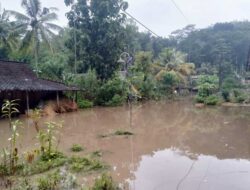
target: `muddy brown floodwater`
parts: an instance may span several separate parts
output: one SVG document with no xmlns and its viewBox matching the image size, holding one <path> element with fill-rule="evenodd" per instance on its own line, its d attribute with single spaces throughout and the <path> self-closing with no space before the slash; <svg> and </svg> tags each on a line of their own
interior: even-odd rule
<svg viewBox="0 0 250 190">
<path fill-rule="evenodd" d="M 61 131 L 60 149 L 67 153 L 70 153 L 70 147 L 76 143 L 84 146 L 87 152 L 99 150 L 103 152 L 103 160 L 112 166 L 110 171 L 116 181 L 125 185 L 127 189 L 136 190 L 234 190 L 238 189 L 245 190 L 250 190 L 250 108 L 245 107 L 219 107 L 200 109 L 196 109 L 190 101 L 171 102 L 170 103 L 162 102 L 149 102 L 142 105 L 137 105 L 132 108 L 132 119 L 130 119 L 129 108 L 125 106 L 116 108 L 97 108 L 56 116 L 52 118 L 43 118 L 43 120 L 51 121 L 64 121 L 64 127 Z M 22 119 L 24 126 L 20 131 L 20 149 L 27 150 L 34 148 L 36 142 L 35 135 L 35 130 L 32 126 L 30 120 Z M 9 136 L 9 130 L 5 120 L 0 121 L 0 148 L 5 147 Z M 120 129 L 128 130 L 136 134 L 129 137 L 116 137 L 100 138 L 97 136 L 110 133 Z M 129 125 L 132 120 L 132 126 Z"/>
</svg>

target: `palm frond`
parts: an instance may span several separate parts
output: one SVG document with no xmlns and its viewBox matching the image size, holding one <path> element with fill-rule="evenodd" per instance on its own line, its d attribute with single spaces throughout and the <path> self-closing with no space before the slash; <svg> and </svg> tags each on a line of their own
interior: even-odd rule
<svg viewBox="0 0 250 190">
<path fill-rule="evenodd" d="M 6 14 L 8 14 L 10 16 L 14 16 L 18 21 L 23 22 L 29 22 L 30 20 L 31 19 L 27 16 L 23 14 L 16 11 L 8 10 L 6 10 Z"/>
<path fill-rule="evenodd" d="M 22 0 L 21 6 L 25 9 L 27 15 L 29 15 L 29 16 L 34 18 L 35 17 L 34 13 L 32 9 L 31 2 L 31 0 Z"/>
<path fill-rule="evenodd" d="M 43 25 L 41 25 L 39 26 L 41 37 L 42 39 L 45 43 L 51 50 L 52 52 L 53 50 L 51 46 L 50 37 L 49 33 L 48 35 L 47 32 Z"/>
<path fill-rule="evenodd" d="M 30 0 L 30 4 L 33 12 L 34 13 L 34 17 L 35 17 L 41 13 L 41 5 L 40 0 Z"/>
<path fill-rule="evenodd" d="M 61 31 L 63 28 L 55 24 L 51 23 L 46 23 L 43 25 L 45 25 L 47 29 L 51 29 L 55 31 Z"/>
<path fill-rule="evenodd" d="M 52 12 L 53 13 L 48 13 L 44 15 L 40 18 L 40 22 L 45 22 L 54 21 L 58 19 L 58 17 L 56 13 Z"/>
<path fill-rule="evenodd" d="M 22 50 L 26 50 L 30 48 L 34 41 L 35 33 L 32 29 L 32 31 L 28 31 L 24 37 L 22 41 L 20 49 L 21 48 Z"/>
<path fill-rule="evenodd" d="M 45 28 L 46 32 L 50 37 L 51 38 L 56 38 L 56 34 L 52 32 L 52 31 L 47 28 Z"/>
</svg>

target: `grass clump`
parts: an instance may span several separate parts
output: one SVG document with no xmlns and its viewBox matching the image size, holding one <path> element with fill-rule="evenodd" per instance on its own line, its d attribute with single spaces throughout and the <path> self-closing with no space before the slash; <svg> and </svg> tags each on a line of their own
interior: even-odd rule
<svg viewBox="0 0 250 190">
<path fill-rule="evenodd" d="M 115 185 L 115 183 L 112 178 L 112 177 L 106 174 L 104 174 L 100 177 L 102 178 L 97 179 L 94 184 L 94 186 L 90 189 L 93 190 L 118 190 L 120 189 L 116 183 Z"/>
<path fill-rule="evenodd" d="M 80 152 L 84 150 L 84 149 L 81 145 L 77 144 L 73 144 L 72 148 L 71 146 L 71 151 L 74 152 Z"/>
<path fill-rule="evenodd" d="M 46 176 L 38 179 L 38 190 L 55 190 L 59 188 L 59 185 L 62 178 L 59 174 L 58 172 L 54 172 L 56 173 L 49 174 Z"/>
<path fill-rule="evenodd" d="M 61 169 L 38 178 L 36 180 L 32 180 L 32 181 L 26 178 L 21 180 L 18 184 L 17 182 L 15 189 L 14 187 L 14 190 L 65 190 L 74 189 L 77 187 L 76 178 L 75 176 L 67 172 L 66 170 L 62 169 Z"/>
<path fill-rule="evenodd" d="M 87 172 L 101 170 L 106 168 L 106 166 L 98 160 L 85 157 L 84 158 L 80 157 L 72 157 L 69 161 L 70 166 L 70 170 L 73 172 Z"/>
<path fill-rule="evenodd" d="M 109 134 L 98 135 L 99 138 L 105 138 L 115 136 L 131 136 L 135 134 L 129 131 L 123 130 L 118 130 L 114 132 Z"/>
<path fill-rule="evenodd" d="M 32 175 L 42 173 L 54 168 L 56 168 L 64 165 L 68 160 L 66 156 L 59 152 L 55 152 L 48 155 L 49 154 L 44 154 L 32 163 L 30 164 L 24 165 L 24 167 L 22 171 L 21 172 L 22 175 Z"/>
<path fill-rule="evenodd" d="M 101 157 L 102 156 L 102 152 L 100 151 L 95 151 L 91 153 L 91 157 Z"/>
<path fill-rule="evenodd" d="M 133 135 L 133 133 L 128 131 L 119 130 L 115 132 L 114 135 L 119 136 L 129 136 Z"/>
</svg>

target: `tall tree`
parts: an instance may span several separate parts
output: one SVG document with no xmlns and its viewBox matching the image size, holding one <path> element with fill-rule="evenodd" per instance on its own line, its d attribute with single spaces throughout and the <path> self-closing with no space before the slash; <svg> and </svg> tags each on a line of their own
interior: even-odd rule
<svg viewBox="0 0 250 190">
<path fill-rule="evenodd" d="M 21 6 L 22 6 L 26 13 L 27 14 L 23 14 L 19 12 L 10 10 L 7 11 L 8 13 L 16 18 L 17 27 L 22 31 L 23 35 L 22 43 L 21 47 L 27 51 L 32 51 L 35 59 L 35 67 L 38 72 L 38 60 L 40 43 L 43 42 L 52 50 L 51 43 L 51 39 L 55 36 L 54 32 L 60 30 L 62 28 L 52 22 L 57 19 L 56 8 L 42 8 L 40 0 L 22 0 Z"/>
<path fill-rule="evenodd" d="M 77 60 L 77 72 L 84 72 L 91 68 L 95 69 L 100 79 L 107 79 L 111 77 L 115 70 L 119 68 L 117 61 L 121 52 L 125 48 L 124 39 L 124 33 L 123 26 L 126 17 L 122 10 L 126 10 L 128 6 L 123 0 L 94 0 L 90 1 L 84 0 L 77 0 L 76 2 L 72 0 L 65 0 L 65 4 L 71 7 L 71 11 L 67 13 L 67 16 L 69 21 L 69 25 L 72 29 L 72 37 L 66 44 L 72 51 L 72 56 L 70 60 L 72 62 L 76 56 Z"/>
<path fill-rule="evenodd" d="M 10 22 L 9 17 L 6 11 L 4 10 L 2 11 L 0 6 L 0 58 L 5 59 L 7 59 L 10 52 L 17 47 L 17 40 L 18 34 L 16 30 L 14 28 L 14 23 L 12 22 Z"/>
</svg>

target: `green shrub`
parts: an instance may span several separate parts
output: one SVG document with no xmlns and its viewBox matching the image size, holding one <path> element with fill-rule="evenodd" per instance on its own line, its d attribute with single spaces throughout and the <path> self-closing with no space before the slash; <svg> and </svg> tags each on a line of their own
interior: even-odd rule
<svg viewBox="0 0 250 190">
<path fill-rule="evenodd" d="M 78 100 L 78 104 L 77 102 L 79 108 L 81 109 L 92 108 L 94 105 L 94 103 L 88 100 L 83 100 L 85 99 L 81 100 Z"/>
<path fill-rule="evenodd" d="M 224 100 L 224 101 L 229 102 L 230 102 L 230 94 L 229 90 L 224 90 L 226 89 L 222 90 L 222 96 Z"/>
<path fill-rule="evenodd" d="M 88 158 L 77 157 L 73 157 L 69 160 L 70 166 L 71 171 L 75 172 L 79 172 L 83 171 L 85 172 L 98 170 L 105 169 L 106 167 L 106 166 L 102 164 L 99 160 Z"/>
<path fill-rule="evenodd" d="M 170 72 L 166 72 L 163 74 L 162 75 L 161 79 L 159 81 L 159 85 L 158 83 L 161 93 L 165 95 L 173 95 L 175 89 L 178 85 L 180 82 L 180 81 L 179 77 L 178 77 L 176 72 L 172 71 L 168 71 Z"/>
<path fill-rule="evenodd" d="M 71 147 L 71 151 L 76 152 L 80 152 L 84 150 L 82 146 L 77 144 L 75 144 Z"/>
<path fill-rule="evenodd" d="M 121 106 L 124 102 L 124 97 L 121 96 L 117 94 L 108 102 L 104 104 L 107 106 L 113 106 L 113 107 L 117 106 Z"/>
<path fill-rule="evenodd" d="M 217 105 L 219 102 L 219 97 L 215 95 L 210 95 L 212 96 L 208 96 L 205 101 L 205 104 L 208 105 Z"/>
<path fill-rule="evenodd" d="M 62 177 L 60 176 L 58 172 L 56 172 L 52 174 L 49 174 L 46 176 L 38 179 L 38 190 L 57 190 L 59 189 L 59 185 Z"/>
<path fill-rule="evenodd" d="M 96 98 L 98 93 L 98 89 L 100 88 L 100 84 L 101 84 L 97 77 L 95 70 L 88 70 L 88 72 L 84 74 L 80 75 L 74 76 L 71 83 L 78 86 L 78 87 L 83 91 L 78 93 L 80 99 L 85 99 L 93 101 L 95 101 Z"/>
<path fill-rule="evenodd" d="M 66 163 L 68 159 L 61 153 L 57 152 L 55 153 L 47 154 L 43 154 L 39 159 L 35 161 L 31 164 L 24 165 L 24 168 L 18 172 L 22 175 L 32 175 L 42 173 L 54 168 L 56 168 L 62 166 Z"/>
<path fill-rule="evenodd" d="M 97 105 L 106 106 L 117 106 L 121 105 L 125 101 L 127 94 L 127 85 L 126 81 L 121 80 L 118 76 L 116 76 L 114 77 L 103 84 L 98 93 L 96 103 Z"/>
<path fill-rule="evenodd" d="M 9 168 L 5 165 L 2 165 L 1 163 L 0 168 L 0 177 L 1 177 L 5 176 L 9 174 L 8 169 Z"/>
<path fill-rule="evenodd" d="M 132 85 L 133 85 L 133 89 L 130 90 L 130 93 L 134 96 L 136 96 L 140 98 L 141 99 L 156 99 L 157 95 L 156 86 L 157 86 L 155 77 L 151 76 L 153 75 L 147 75 L 147 77 L 144 73 L 140 72 L 134 72 L 132 78 L 131 76 L 129 80 Z"/>
<path fill-rule="evenodd" d="M 237 103 L 242 103 L 246 101 L 247 100 L 247 96 L 243 94 L 238 96 L 235 98 L 235 99 Z"/>
<path fill-rule="evenodd" d="M 222 85 L 222 89 L 226 90 L 230 90 L 229 91 L 233 89 L 242 87 L 241 82 L 237 79 L 234 77 L 230 76 L 228 77 L 224 80 Z"/>
<path fill-rule="evenodd" d="M 236 89 L 234 89 L 233 92 L 234 97 L 237 98 L 239 96 L 241 96 L 242 92 L 240 90 Z"/>
<path fill-rule="evenodd" d="M 114 182 L 111 176 L 106 175 L 108 174 L 104 174 L 100 177 L 102 178 L 96 179 L 96 180 L 93 187 L 92 186 L 91 190 L 119 190 L 119 188 Z"/>
<path fill-rule="evenodd" d="M 206 98 L 198 95 L 195 97 L 195 101 L 198 103 L 205 103 L 206 99 Z"/>
<path fill-rule="evenodd" d="M 245 102 L 248 98 L 246 94 L 242 91 L 237 89 L 234 89 L 233 92 L 234 97 L 234 101 L 238 103 L 241 103 Z"/>
<path fill-rule="evenodd" d="M 23 179 L 18 183 L 18 187 L 15 187 L 14 190 L 34 190 L 34 187 L 30 184 L 30 180 L 26 178 L 24 179 Z"/>
</svg>

